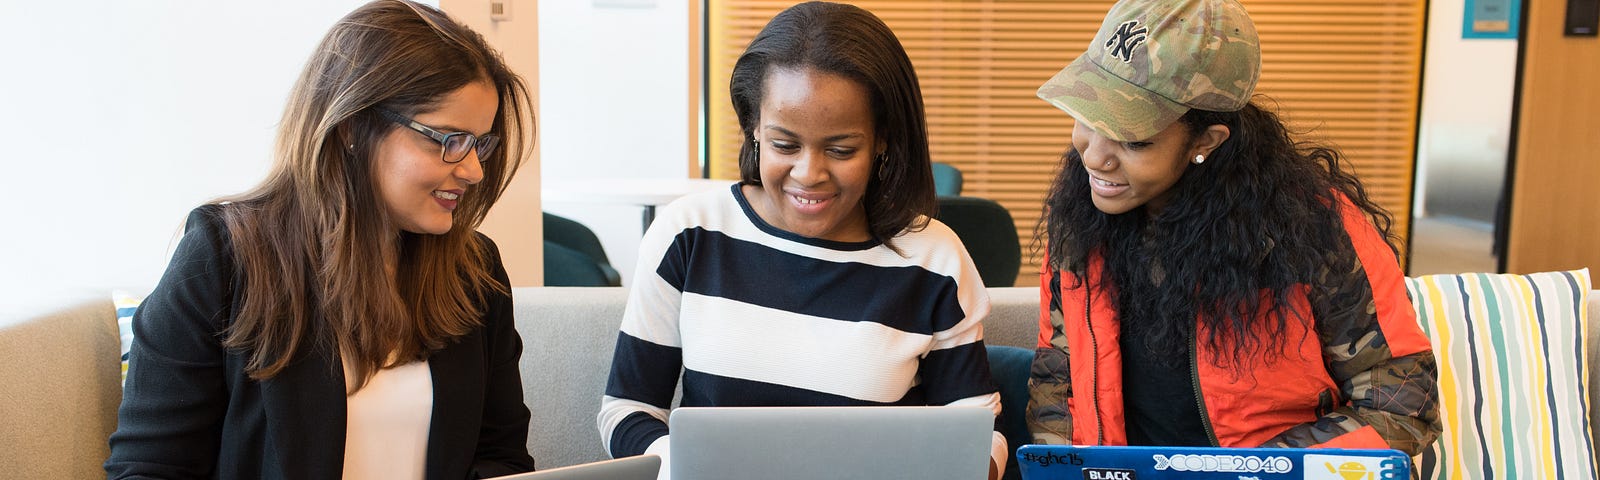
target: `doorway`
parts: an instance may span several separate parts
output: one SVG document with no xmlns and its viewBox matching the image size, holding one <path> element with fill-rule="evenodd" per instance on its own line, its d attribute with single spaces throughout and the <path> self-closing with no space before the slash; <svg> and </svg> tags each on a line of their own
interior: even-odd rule
<svg viewBox="0 0 1600 480">
<path fill-rule="evenodd" d="M 1488 1 L 1432 0 L 1429 7 L 1422 94 L 1419 119 L 1413 225 L 1406 273 L 1413 275 L 1499 271 L 1493 238 L 1503 197 L 1510 137 L 1517 53 L 1515 11 L 1500 12 L 1508 19 L 1503 35 L 1487 35 L 1475 30 L 1473 23 L 1466 20 L 1468 8 L 1476 9 L 1475 18 L 1485 18 L 1484 9 L 1497 7 Z M 1514 2 L 1498 2 L 1498 8 L 1515 9 Z"/>
</svg>

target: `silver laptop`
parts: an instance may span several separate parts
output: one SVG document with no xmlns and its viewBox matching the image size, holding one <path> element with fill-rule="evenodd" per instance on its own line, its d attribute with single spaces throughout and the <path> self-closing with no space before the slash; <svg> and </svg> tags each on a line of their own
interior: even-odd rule
<svg viewBox="0 0 1600 480">
<path fill-rule="evenodd" d="M 596 462 L 552 469 L 498 477 L 488 480 L 656 480 L 660 469 L 661 459 L 655 455 L 642 455 L 638 456 Z"/>
<path fill-rule="evenodd" d="M 723 408 L 680 408 L 670 412 L 670 467 L 672 480 L 757 479 L 882 479 L 973 480 L 987 477 L 991 442 L 995 421 L 991 410 L 981 407 L 727 407 Z"/>
</svg>

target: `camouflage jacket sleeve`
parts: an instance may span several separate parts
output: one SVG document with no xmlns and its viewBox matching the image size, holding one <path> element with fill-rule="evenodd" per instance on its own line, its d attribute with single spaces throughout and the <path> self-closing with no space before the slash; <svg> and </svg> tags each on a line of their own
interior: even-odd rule
<svg viewBox="0 0 1600 480">
<path fill-rule="evenodd" d="M 1349 250 L 1322 272 L 1321 279 L 1309 287 L 1308 295 L 1327 370 L 1340 389 L 1337 401 L 1326 399 L 1329 408 L 1316 421 L 1288 429 L 1267 442 L 1264 446 L 1297 447 L 1321 446 L 1357 448 L 1394 448 L 1414 456 L 1436 439 L 1442 430 L 1438 409 L 1437 368 L 1435 358 L 1407 300 L 1401 275 L 1389 253 L 1389 265 L 1367 265 L 1377 261 Z M 1381 302 L 1374 298 L 1388 296 Z"/>
<path fill-rule="evenodd" d="M 1064 335 L 1062 308 L 1059 298 L 1060 286 L 1059 276 L 1051 275 L 1047 266 L 1044 280 L 1041 284 L 1041 295 L 1039 327 L 1041 331 L 1029 378 L 1029 399 L 1025 417 L 1028 428 L 1032 435 L 1033 443 L 1066 445 L 1071 443 L 1072 420 L 1068 405 L 1072 395 L 1067 340 Z"/>
</svg>

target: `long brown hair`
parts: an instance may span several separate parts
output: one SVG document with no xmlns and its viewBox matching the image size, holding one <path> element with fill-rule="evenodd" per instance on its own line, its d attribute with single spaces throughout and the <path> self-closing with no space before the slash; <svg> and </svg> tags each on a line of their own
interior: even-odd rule
<svg viewBox="0 0 1600 480">
<path fill-rule="evenodd" d="M 753 145 L 768 72 L 778 68 L 810 68 L 848 78 L 862 85 L 869 93 L 877 136 L 885 141 L 888 150 L 877 159 L 863 200 L 871 236 L 893 247 L 889 240 L 907 230 L 924 229 L 937 208 L 922 95 L 912 62 L 890 28 L 872 13 L 851 5 L 822 2 L 808 2 L 792 6 L 775 16 L 756 36 L 735 63 L 730 81 L 730 96 L 743 133 L 739 158 L 742 185 L 761 185 L 758 148 Z"/>
<path fill-rule="evenodd" d="M 533 138 L 525 86 L 481 36 L 432 8 L 402 0 L 379 0 L 364 5 L 341 19 L 322 39 L 290 93 L 277 136 L 274 164 L 264 182 L 248 192 L 220 200 L 242 284 L 241 302 L 222 343 L 248 356 L 247 370 L 254 379 L 272 378 L 309 349 L 336 350 L 349 366 L 356 389 L 384 366 L 421 359 L 481 324 L 479 306 L 490 290 L 504 292 L 508 288 L 495 278 L 486 245 L 474 232 L 511 180 Z M 493 83 L 501 103 L 492 129 L 504 138 L 504 146 L 482 161 L 484 177 L 460 199 L 450 232 L 440 235 L 402 233 L 389 217 L 377 193 L 374 148 L 396 126 L 377 115 L 376 107 L 411 115 L 431 110 L 445 95 L 479 80 Z"/>
</svg>

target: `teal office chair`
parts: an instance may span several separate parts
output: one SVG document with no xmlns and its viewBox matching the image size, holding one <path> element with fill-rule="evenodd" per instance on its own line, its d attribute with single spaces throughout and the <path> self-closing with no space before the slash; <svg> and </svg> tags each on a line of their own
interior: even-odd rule
<svg viewBox="0 0 1600 480">
<path fill-rule="evenodd" d="M 935 185 L 936 195 L 943 196 L 955 196 L 960 195 L 963 185 L 963 176 L 960 170 L 951 165 L 940 162 L 932 162 L 932 169 Z"/>
<path fill-rule="evenodd" d="M 977 197 L 955 196 L 939 196 L 936 218 L 954 231 L 964 244 L 977 267 L 984 284 L 989 287 L 1007 287 L 1014 286 L 1021 264 L 1021 251 L 1015 223 L 1007 210 L 995 201 Z"/>
<path fill-rule="evenodd" d="M 611 266 L 597 237 L 590 229 L 578 222 L 546 212 L 543 216 L 544 234 L 544 258 L 545 286 L 621 286 L 620 274 Z"/>
</svg>

